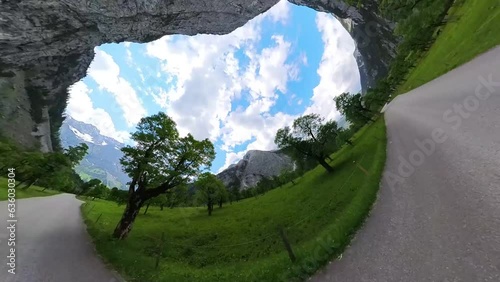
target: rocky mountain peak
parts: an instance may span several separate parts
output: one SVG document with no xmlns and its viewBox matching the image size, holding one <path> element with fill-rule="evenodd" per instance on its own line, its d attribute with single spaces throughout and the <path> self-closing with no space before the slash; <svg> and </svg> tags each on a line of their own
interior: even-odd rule
<svg viewBox="0 0 500 282">
<path fill-rule="evenodd" d="M 228 188 L 237 188 L 243 190 L 254 186 L 263 178 L 268 178 L 279 175 L 284 169 L 293 169 L 293 162 L 290 157 L 278 151 L 270 151 L 248 150 L 242 159 L 235 164 L 230 165 L 228 168 L 216 175 Z"/>
</svg>

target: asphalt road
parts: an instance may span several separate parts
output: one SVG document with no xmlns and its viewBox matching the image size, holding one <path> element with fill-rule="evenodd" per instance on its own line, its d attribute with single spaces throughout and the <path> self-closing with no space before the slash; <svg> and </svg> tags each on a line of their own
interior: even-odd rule
<svg viewBox="0 0 500 282">
<path fill-rule="evenodd" d="M 459 68 L 419 88 L 396 98 L 385 111 L 388 140 L 388 158 L 378 198 L 369 218 L 341 259 L 331 263 L 310 280 L 315 281 L 379 281 L 383 282 L 446 281 L 500 281 L 500 46 Z M 490 80 L 496 83 L 485 83 Z"/>
<path fill-rule="evenodd" d="M 18 221 L 16 225 L 16 258 L 15 275 L 8 273 L 7 258 L 9 254 L 8 238 L 10 234 L 7 228 L 7 201 L 0 202 L 0 218 L 1 222 L 0 235 L 0 281 L 7 282 L 119 282 L 119 278 L 106 268 L 95 252 L 94 247 L 86 231 L 80 213 L 80 208 L 81 201 L 77 200 L 74 195 L 64 194 L 48 197 L 23 199 L 16 201 L 16 213 Z"/>
</svg>

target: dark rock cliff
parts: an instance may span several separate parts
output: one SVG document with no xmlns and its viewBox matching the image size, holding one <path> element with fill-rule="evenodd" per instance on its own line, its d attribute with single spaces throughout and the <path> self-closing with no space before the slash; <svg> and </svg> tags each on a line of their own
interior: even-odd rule
<svg viewBox="0 0 500 282">
<path fill-rule="evenodd" d="M 343 25 L 350 34 L 356 43 L 355 57 L 359 68 L 361 83 L 363 91 L 370 87 L 374 86 L 376 80 L 387 74 L 390 62 L 395 56 L 397 40 L 393 34 L 394 24 L 387 20 L 379 14 L 379 1 L 375 0 L 368 0 L 362 1 L 363 5 L 353 6 L 346 4 L 350 1 L 324 0 L 289 0 L 289 2 L 299 5 L 307 6 L 318 11 L 331 13 L 340 20 Z"/>
<path fill-rule="evenodd" d="M 249 20 L 273 6 L 279 0 L 210 0 L 85 0 L 24 0 L 20 1 L 0 0 L 0 86 L 0 97 L 3 101 L 8 94 L 8 103 L 0 104 L 0 107 L 16 108 L 30 114 L 30 118 L 25 114 L 19 118 L 14 114 L 9 121 L 0 115 L 0 125 L 8 123 L 22 124 L 23 130 L 18 131 L 7 131 L 6 135 L 18 139 L 24 145 L 29 146 L 39 141 L 43 150 L 51 150 L 53 142 L 59 143 L 57 133 L 62 123 L 62 115 L 66 104 L 68 87 L 85 76 L 88 67 L 94 55 L 93 48 L 105 43 L 126 41 L 141 42 L 148 42 L 169 34 L 181 34 L 192 35 L 200 33 L 221 34 L 229 33 Z M 375 80 L 386 73 L 388 64 L 394 53 L 396 41 L 392 34 L 392 25 L 378 15 L 378 0 L 368 0 L 360 7 L 349 6 L 346 1 L 326 0 L 290 0 L 295 4 L 307 6 L 318 11 L 329 12 L 339 18 L 357 43 L 356 56 L 360 70 L 363 89 L 372 85 Z"/>
<path fill-rule="evenodd" d="M 285 169 L 292 170 L 293 168 L 293 162 L 290 157 L 278 151 L 269 151 L 249 150 L 239 162 L 230 166 L 218 174 L 217 176 L 224 184 L 229 189 L 237 188 L 243 190 L 253 187 L 262 179 L 277 176 Z"/>
</svg>

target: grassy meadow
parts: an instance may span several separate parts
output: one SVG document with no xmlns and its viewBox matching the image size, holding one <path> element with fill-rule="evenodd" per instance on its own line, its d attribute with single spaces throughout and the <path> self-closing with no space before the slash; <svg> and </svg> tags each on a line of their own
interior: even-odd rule
<svg viewBox="0 0 500 282">
<path fill-rule="evenodd" d="M 58 191 L 47 189 L 44 190 L 44 188 L 33 185 L 27 189 L 17 188 L 16 191 L 16 199 L 35 197 L 50 196 L 53 195 L 61 193 Z M 6 178 L 0 178 L 0 201 L 3 201 L 8 199 L 8 183 Z"/>
<path fill-rule="evenodd" d="M 161 210 L 157 207 L 150 207 L 147 214 L 139 216 L 129 237 L 123 241 L 114 241 L 110 236 L 123 211 L 123 206 L 101 200 L 89 202 L 82 210 L 89 232 L 94 239 L 98 250 L 108 261 L 131 281 L 288 281 L 307 277 L 324 264 L 335 254 L 340 254 L 349 241 L 350 237 L 363 221 L 375 199 L 385 159 L 385 130 L 383 118 L 379 118 L 375 123 L 365 127 L 354 138 L 354 147 L 346 146 L 333 156 L 334 174 L 329 174 L 321 167 L 312 170 L 296 181 L 296 186 L 289 183 L 258 197 L 244 200 L 215 209 L 213 215 L 209 217 L 205 208 L 178 208 Z M 278 231 L 279 226 L 284 227 L 298 261 L 291 264 Z M 156 259 L 159 255 L 162 233 L 164 237 L 159 266 L 155 269 Z M 369 171 L 367 176 L 363 169 Z"/>
</svg>

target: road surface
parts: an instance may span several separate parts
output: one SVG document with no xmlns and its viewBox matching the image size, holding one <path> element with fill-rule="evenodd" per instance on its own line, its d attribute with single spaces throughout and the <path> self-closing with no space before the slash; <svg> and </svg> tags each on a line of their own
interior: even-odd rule
<svg viewBox="0 0 500 282">
<path fill-rule="evenodd" d="M 16 201 L 16 210 L 18 222 L 16 224 L 16 258 L 15 275 L 8 273 L 7 258 L 9 249 L 7 240 L 10 235 L 7 225 L 7 201 L 0 202 L 0 220 L 2 221 L 0 231 L 0 281 L 5 282 L 117 282 L 121 280 L 105 267 L 94 251 L 94 247 L 86 231 L 80 213 L 80 208 L 81 201 L 77 200 L 74 195 L 64 194 L 54 196 L 24 199 Z"/>
<path fill-rule="evenodd" d="M 387 128 L 388 147 L 386 167 L 378 197 L 370 216 L 340 261 L 334 261 L 313 277 L 311 281 L 359 282 L 368 281 L 393 282 L 446 281 L 500 281 L 500 46 L 459 68 L 423 86 L 393 100 L 385 112 Z"/>
</svg>

